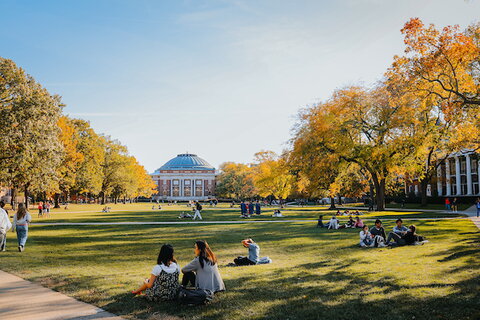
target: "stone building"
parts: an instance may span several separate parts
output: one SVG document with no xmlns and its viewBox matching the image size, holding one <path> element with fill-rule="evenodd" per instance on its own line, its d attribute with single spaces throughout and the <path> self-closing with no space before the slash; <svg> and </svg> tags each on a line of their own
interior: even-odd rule
<svg viewBox="0 0 480 320">
<path fill-rule="evenodd" d="M 153 200 L 176 200 L 180 201 L 197 200 L 205 200 L 214 198 L 216 182 L 216 169 L 206 161 L 194 154 L 186 154 L 180 154 L 167 162 L 153 173 L 151 175 L 157 186 L 158 193 L 153 196 Z"/>
</svg>

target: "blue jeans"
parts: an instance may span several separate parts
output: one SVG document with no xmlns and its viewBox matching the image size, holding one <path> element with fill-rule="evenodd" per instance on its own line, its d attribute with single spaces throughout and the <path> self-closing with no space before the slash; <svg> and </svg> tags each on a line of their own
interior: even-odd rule
<svg viewBox="0 0 480 320">
<path fill-rule="evenodd" d="M 477 218 L 478 218 L 480 214 L 480 208 L 477 208 L 477 214 L 476 212 Z"/>
<path fill-rule="evenodd" d="M 28 236 L 28 227 L 27 225 L 25 226 L 16 226 L 16 230 L 18 243 L 19 246 L 25 246 Z"/>
</svg>

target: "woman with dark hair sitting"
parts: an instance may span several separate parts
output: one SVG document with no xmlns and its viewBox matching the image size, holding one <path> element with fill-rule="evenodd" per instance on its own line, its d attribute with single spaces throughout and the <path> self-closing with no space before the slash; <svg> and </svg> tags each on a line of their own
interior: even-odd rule
<svg viewBox="0 0 480 320">
<path fill-rule="evenodd" d="M 214 292 L 224 291 L 225 287 L 221 276 L 218 269 L 217 259 L 206 241 L 196 241 L 194 252 L 196 257 L 181 270 L 183 274 L 182 282 L 182 286 L 187 287 L 189 283 L 199 289 L 205 289 Z"/>
<path fill-rule="evenodd" d="M 155 265 L 151 273 L 150 278 L 145 281 L 137 290 L 132 291 L 133 295 L 138 295 L 145 291 L 146 298 L 151 301 L 164 301 L 176 299 L 180 286 L 178 281 L 180 269 L 174 257 L 174 249 L 170 244 L 166 244 L 161 247 L 157 260 L 157 265 Z"/>
</svg>

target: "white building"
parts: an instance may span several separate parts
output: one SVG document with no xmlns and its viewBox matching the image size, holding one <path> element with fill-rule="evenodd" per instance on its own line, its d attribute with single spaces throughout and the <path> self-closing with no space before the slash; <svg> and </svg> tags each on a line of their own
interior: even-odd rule
<svg viewBox="0 0 480 320">
<path fill-rule="evenodd" d="M 176 200 L 180 201 L 195 200 L 206 200 L 214 197 L 216 182 L 216 170 L 208 162 L 194 154 L 180 154 L 170 160 L 150 175 L 157 185 L 158 193 L 152 197 L 155 200 Z"/>
<path fill-rule="evenodd" d="M 454 196 L 459 197 L 480 196 L 479 180 L 480 174 L 480 158 L 478 154 L 470 150 L 463 150 L 463 151 L 455 153 L 449 156 L 446 161 L 440 164 L 437 169 L 436 189 L 437 189 L 438 196 Z"/>
</svg>

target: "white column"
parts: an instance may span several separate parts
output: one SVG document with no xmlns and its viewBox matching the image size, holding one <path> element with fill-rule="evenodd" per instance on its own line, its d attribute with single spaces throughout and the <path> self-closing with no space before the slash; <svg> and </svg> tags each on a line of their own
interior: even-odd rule
<svg viewBox="0 0 480 320">
<path fill-rule="evenodd" d="M 456 195 L 461 195 L 461 183 L 460 166 L 460 160 L 458 156 L 455 156 L 456 180 L 456 184 L 457 190 Z"/>
<path fill-rule="evenodd" d="M 442 196 L 442 184 L 441 167 L 441 163 L 437 168 L 437 190 L 438 196 Z"/>
<path fill-rule="evenodd" d="M 450 166 L 450 162 L 448 158 L 445 160 L 446 172 L 446 196 L 451 196 L 451 183 Z"/>
<path fill-rule="evenodd" d="M 470 155 L 468 154 L 465 155 L 466 159 L 466 171 L 467 191 L 467 195 L 472 195 L 472 177 L 471 166 L 471 162 Z"/>
</svg>

